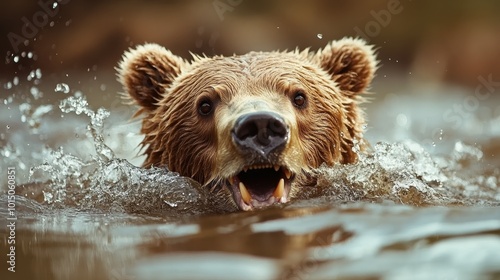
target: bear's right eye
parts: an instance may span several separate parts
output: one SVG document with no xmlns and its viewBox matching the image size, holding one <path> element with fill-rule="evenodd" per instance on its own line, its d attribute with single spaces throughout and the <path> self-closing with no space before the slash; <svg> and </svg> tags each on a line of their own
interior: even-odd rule
<svg viewBox="0 0 500 280">
<path fill-rule="evenodd" d="M 213 105 L 211 101 L 209 100 L 205 100 L 201 102 L 200 103 L 198 109 L 198 110 L 200 114 L 205 116 L 209 115 L 212 111 Z"/>
<path fill-rule="evenodd" d="M 306 105 L 306 99 L 305 94 L 302 90 L 298 90 L 297 92 L 296 90 L 294 97 L 293 96 L 293 101 L 294 105 L 298 108 L 304 108 Z"/>
</svg>

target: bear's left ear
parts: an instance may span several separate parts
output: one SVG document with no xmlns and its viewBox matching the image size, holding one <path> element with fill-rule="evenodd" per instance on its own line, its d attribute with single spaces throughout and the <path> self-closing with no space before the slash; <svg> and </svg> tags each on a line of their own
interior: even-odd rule
<svg viewBox="0 0 500 280">
<path fill-rule="evenodd" d="M 124 89 L 132 99 L 146 111 L 151 111 L 157 108 L 159 102 L 162 98 L 165 91 L 172 83 L 177 76 L 181 73 L 182 69 L 187 63 L 181 58 L 173 54 L 168 50 L 161 46 L 156 44 L 145 44 L 139 46 L 124 53 L 123 58 L 116 70 L 118 71 L 118 80 L 123 85 Z"/>
<path fill-rule="evenodd" d="M 366 42 L 360 39 L 346 38 L 341 40 L 330 42 L 326 47 L 318 51 L 312 58 L 314 62 L 318 64 L 331 75 L 332 79 L 337 83 L 340 89 L 348 94 L 356 94 L 364 92 L 366 88 L 370 85 L 377 67 L 376 57 L 372 46 L 367 45 Z"/>
</svg>

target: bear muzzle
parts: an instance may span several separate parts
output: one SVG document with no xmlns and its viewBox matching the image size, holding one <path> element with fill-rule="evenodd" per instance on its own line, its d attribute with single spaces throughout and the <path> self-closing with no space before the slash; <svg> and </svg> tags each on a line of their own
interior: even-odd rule
<svg viewBox="0 0 500 280">
<path fill-rule="evenodd" d="M 251 157 L 253 161 L 272 162 L 274 157 L 276 157 L 285 147 L 289 139 L 289 128 L 281 116 L 272 112 L 255 112 L 242 115 L 236 121 L 232 133 L 233 142 L 238 149 L 243 155 Z"/>
<path fill-rule="evenodd" d="M 259 111 L 244 114 L 238 117 L 231 131 L 231 135 L 233 143 L 243 158 L 245 158 L 245 165 L 242 170 L 227 180 L 227 184 L 233 195 L 233 198 L 241 210 L 250 210 L 267 206 L 277 203 L 283 203 L 287 201 L 294 175 L 280 159 L 281 154 L 289 142 L 290 136 L 290 128 L 279 114 L 267 111 Z"/>
</svg>

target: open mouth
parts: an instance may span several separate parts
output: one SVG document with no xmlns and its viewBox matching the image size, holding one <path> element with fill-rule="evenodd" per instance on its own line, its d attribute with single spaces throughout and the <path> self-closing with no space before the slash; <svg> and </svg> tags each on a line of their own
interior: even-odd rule
<svg viewBox="0 0 500 280">
<path fill-rule="evenodd" d="M 257 165 L 247 166 L 237 174 L 227 179 L 227 183 L 235 201 L 239 208 L 246 211 L 271 205 L 278 203 L 284 203 L 288 201 L 288 196 L 290 191 L 291 183 L 294 179 L 294 175 L 288 168 L 279 165 L 263 164 L 255 164 Z"/>
</svg>

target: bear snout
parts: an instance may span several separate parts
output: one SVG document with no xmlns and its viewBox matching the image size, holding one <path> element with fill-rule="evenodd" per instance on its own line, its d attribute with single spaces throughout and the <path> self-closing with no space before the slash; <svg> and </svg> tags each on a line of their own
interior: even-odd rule
<svg viewBox="0 0 500 280">
<path fill-rule="evenodd" d="M 266 161 L 273 160 L 269 157 L 272 155 L 278 155 L 285 147 L 289 139 L 289 127 L 280 115 L 272 112 L 254 112 L 252 113 L 244 114 L 237 119 L 232 130 L 232 138 L 235 145 L 243 154 L 252 156 L 253 157 L 260 157 L 261 160 Z"/>
</svg>

